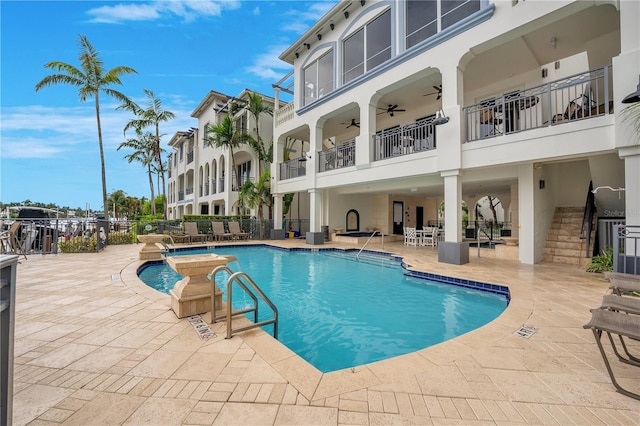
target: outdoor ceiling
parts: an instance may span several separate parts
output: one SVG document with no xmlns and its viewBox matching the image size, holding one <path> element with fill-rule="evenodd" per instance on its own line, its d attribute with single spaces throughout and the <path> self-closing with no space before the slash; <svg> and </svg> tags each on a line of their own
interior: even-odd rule
<svg viewBox="0 0 640 426">
<path fill-rule="evenodd" d="M 476 90 L 511 76 L 521 74 L 544 65 L 586 50 L 588 43 L 610 33 L 619 30 L 619 12 L 611 5 L 591 6 L 569 18 L 563 18 L 548 24 L 534 21 L 525 27 L 504 35 L 504 41 L 494 40 L 469 49 L 476 57 L 466 66 L 464 86 L 468 90 Z M 531 26 L 537 25 L 541 27 L 532 30 Z M 551 41 L 555 37 L 555 48 Z"/>
</svg>

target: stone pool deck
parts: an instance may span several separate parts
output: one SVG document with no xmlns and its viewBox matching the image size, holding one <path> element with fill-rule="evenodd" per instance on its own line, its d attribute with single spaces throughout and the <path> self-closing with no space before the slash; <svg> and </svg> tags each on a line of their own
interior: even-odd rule
<svg viewBox="0 0 640 426">
<path fill-rule="evenodd" d="M 397 358 L 327 374 L 319 372 L 259 329 L 226 339 L 222 322 L 211 326 L 218 336 L 202 342 L 187 319 L 177 319 L 169 307 L 169 298 L 139 283 L 135 274 L 141 245 L 111 246 L 96 254 L 32 255 L 18 265 L 16 316 L 13 425 L 193 424 L 198 425 L 236 425 L 521 424 L 640 424 L 640 402 L 614 391 L 590 330 L 581 328 L 590 318 L 589 309 L 598 306 L 609 285 L 601 275 L 587 273 L 578 267 L 552 264 L 528 265 L 471 255 L 470 264 L 458 266 L 437 263 L 437 250 L 430 247 L 404 247 L 401 242 L 385 242 L 385 249 L 400 254 L 416 270 L 509 286 L 512 297 L 511 304 L 499 318 L 484 327 L 447 342 Z M 640 368 L 613 362 L 620 384 L 640 393 Z M 513 334 L 524 324 L 539 328 L 529 339 Z M 281 246 L 307 246 L 301 240 L 277 241 Z M 322 247 L 355 247 L 330 242 Z"/>
</svg>

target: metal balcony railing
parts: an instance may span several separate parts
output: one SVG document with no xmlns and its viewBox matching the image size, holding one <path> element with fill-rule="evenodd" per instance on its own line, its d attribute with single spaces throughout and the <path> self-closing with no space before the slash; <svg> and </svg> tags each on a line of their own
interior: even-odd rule
<svg viewBox="0 0 640 426">
<path fill-rule="evenodd" d="M 187 153 L 187 164 L 188 164 L 194 161 L 194 151 L 190 151 L 192 152 Z"/>
<path fill-rule="evenodd" d="M 185 195 L 184 191 L 178 191 L 178 201 L 183 201 L 185 197 Z"/>
<path fill-rule="evenodd" d="M 347 167 L 355 165 L 355 153 L 356 151 L 355 138 L 342 144 L 329 149 L 318 152 L 319 166 L 319 172 Z"/>
<path fill-rule="evenodd" d="M 486 99 L 479 103 L 465 107 L 463 115 L 466 120 L 466 142 L 486 139 L 533 129 L 582 120 L 613 113 L 613 97 L 610 65 L 604 67 L 581 73 L 563 79 L 493 98 Z"/>
<path fill-rule="evenodd" d="M 187 188 L 185 191 L 185 195 L 190 195 L 194 193 L 194 189 L 192 186 L 191 188 Z"/>
<path fill-rule="evenodd" d="M 219 180 L 219 192 L 221 193 L 225 191 L 224 185 L 225 181 L 225 178 L 223 177 L 222 176 Z"/>
<path fill-rule="evenodd" d="M 380 131 L 373 135 L 373 141 L 374 161 L 435 149 L 436 147 L 436 138 L 435 125 L 433 124 L 434 118 L 427 118 L 408 124 Z"/>
<path fill-rule="evenodd" d="M 244 185 L 246 181 L 249 181 L 254 182 L 254 177 L 250 177 L 240 176 L 239 181 L 240 179 L 239 185 L 235 176 L 233 176 L 232 181 L 233 182 L 232 186 L 232 190 L 235 191 L 240 191 L 241 189 Z"/>
<path fill-rule="evenodd" d="M 217 180 L 213 179 L 211 181 L 211 194 L 213 194 L 217 193 L 216 181 Z"/>
<path fill-rule="evenodd" d="M 296 158 L 279 164 L 280 168 L 279 180 L 284 180 L 307 175 L 306 174 L 306 159 L 300 158 Z"/>
</svg>

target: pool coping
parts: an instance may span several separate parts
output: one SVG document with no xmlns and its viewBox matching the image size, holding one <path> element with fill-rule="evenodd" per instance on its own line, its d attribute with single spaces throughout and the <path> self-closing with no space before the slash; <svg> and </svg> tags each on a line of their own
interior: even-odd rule
<svg viewBox="0 0 640 426">
<path fill-rule="evenodd" d="M 511 334 L 524 325 L 533 311 L 533 301 L 517 297 L 521 292 L 531 290 L 517 286 L 510 287 L 494 284 L 494 286 L 507 288 L 509 292 L 508 304 L 504 311 L 495 319 L 480 327 L 456 337 L 414 352 L 367 364 L 327 373 L 323 373 L 259 327 L 236 335 L 278 372 L 306 398 L 310 401 L 326 398 L 368 387 L 374 387 L 385 384 L 386 372 L 393 372 L 411 370 L 411 374 L 415 374 L 415 369 L 428 369 L 434 365 L 448 364 L 492 343 L 504 338 L 505 333 Z M 137 277 L 137 270 L 148 262 L 137 260 L 131 262 L 122 269 L 121 278 L 124 284 L 137 293 L 153 301 L 170 307 L 170 296 L 148 286 Z M 202 246 L 179 247 L 176 251 L 187 251 L 191 249 L 242 246 L 265 246 L 286 251 L 357 251 L 355 248 L 327 247 L 329 248 L 285 247 L 267 243 L 247 243 L 243 244 L 210 244 Z M 390 252 L 364 250 L 376 254 L 385 253 L 400 260 L 410 274 L 427 275 L 434 277 L 444 277 L 440 275 L 418 270 L 422 266 L 416 266 L 406 261 L 406 257 Z M 463 285 L 463 280 L 467 283 L 479 283 L 476 281 L 454 277 L 445 277 L 449 280 L 448 284 Z M 210 319 L 210 312 L 202 316 Z"/>
</svg>

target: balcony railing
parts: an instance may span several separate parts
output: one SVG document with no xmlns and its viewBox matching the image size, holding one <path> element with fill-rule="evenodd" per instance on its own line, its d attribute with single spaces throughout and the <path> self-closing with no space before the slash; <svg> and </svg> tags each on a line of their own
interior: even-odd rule
<svg viewBox="0 0 640 426">
<path fill-rule="evenodd" d="M 486 99 L 479 103 L 464 108 L 466 123 L 467 142 L 486 139 L 527 130 L 577 121 L 613 113 L 613 98 L 611 78 L 611 65 L 574 75 L 564 79 L 558 80 L 495 98 Z"/>
<path fill-rule="evenodd" d="M 276 127 L 294 118 L 294 106 L 293 102 L 285 106 L 280 108 L 274 112 L 274 116 L 276 123 Z"/>
<path fill-rule="evenodd" d="M 219 179 L 219 191 L 217 192 L 223 193 L 225 190 L 224 186 L 225 180 L 224 176 Z"/>
<path fill-rule="evenodd" d="M 187 153 L 187 164 L 188 164 L 194 161 L 194 151 L 190 151 L 192 152 Z"/>
<path fill-rule="evenodd" d="M 187 188 L 185 191 L 185 195 L 190 195 L 194 193 L 194 189 L 192 186 L 191 188 Z"/>
<path fill-rule="evenodd" d="M 338 146 L 318 152 L 319 164 L 319 172 L 347 167 L 355 165 L 355 153 L 356 149 L 355 144 L 355 138 Z"/>
<path fill-rule="evenodd" d="M 373 137 L 374 161 L 435 149 L 436 147 L 436 139 L 435 126 L 433 123 L 434 118 L 426 118 L 413 123 L 384 130 L 376 133 Z"/>
<path fill-rule="evenodd" d="M 211 181 L 211 194 L 213 194 L 217 193 L 216 181 L 217 180 L 213 179 Z"/>
<path fill-rule="evenodd" d="M 209 190 L 210 186 L 208 182 L 208 180 L 204 185 L 204 196 L 210 195 L 209 194 Z"/>
<path fill-rule="evenodd" d="M 280 164 L 280 169 L 279 180 L 284 180 L 307 175 L 306 174 L 306 159 L 297 158 L 295 159 L 289 160 Z"/>
<path fill-rule="evenodd" d="M 183 191 L 178 191 L 178 201 L 183 201 L 185 197 L 185 192 Z"/>
</svg>

